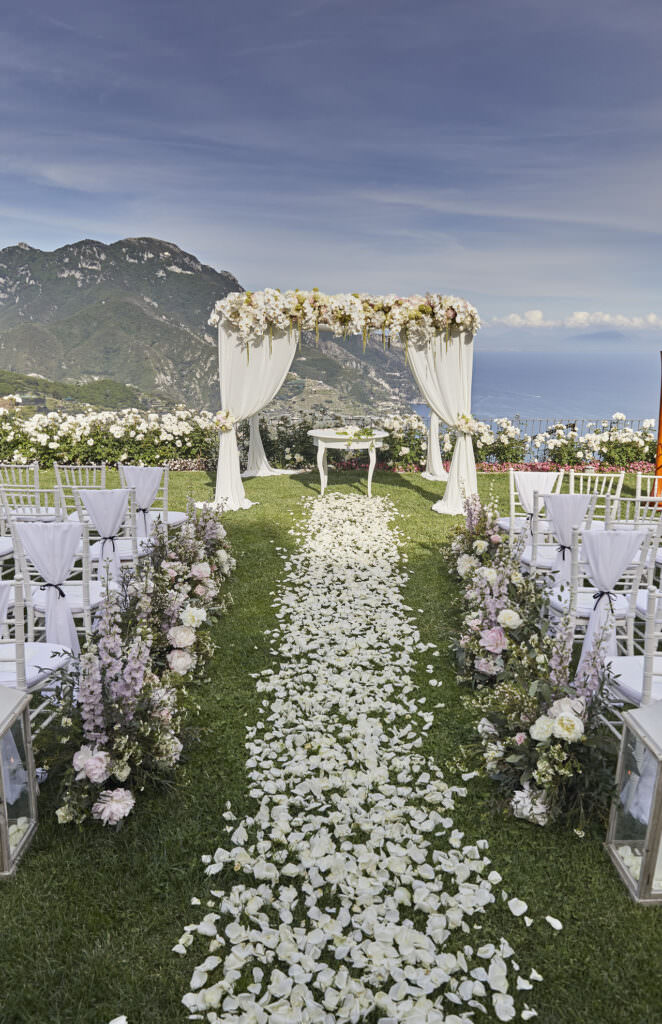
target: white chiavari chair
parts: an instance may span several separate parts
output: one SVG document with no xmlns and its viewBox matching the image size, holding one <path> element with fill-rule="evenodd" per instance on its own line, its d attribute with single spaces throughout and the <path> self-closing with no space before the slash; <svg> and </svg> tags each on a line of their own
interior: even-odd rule
<svg viewBox="0 0 662 1024">
<path fill-rule="evenodd" d="M 137 498 L 138 527 L 142 518 L 147 518 L 144 535 L 151 533 L 156 523 L 161 523 L 168 529 L 177 529 L 189 518 L 185 512 L 173 510 L 168 507 L 169 499 L 169 470 L 168 466 L 148 467 L 118 463 L 118 470 L 122 487 L 135 487 Z M 152 488 L 156 469 L 161 470 L 161 477 L 157 489 Z"/>
<path fill-rule="evenodd" d="M 80 521 L 89 525 L 92 542 L 90 548 L 90 559 L 99 566 L 95 576 L 103 580 L 106 575 L 102 566 L 110 564 L 111 578 L 117 579 L 121 567 L 135 570 L 138 558 L 148 552 L 149 538 L 137 538 L 135 491 L 131 488 L 105 489 L 101 495 L 99 489 L 74 488 L 73 492 Z"/>
<path fill-rule="evenodd" d="M 520 555 L 520 561 L 525 571 L 532 575 L 539 573 L 549 573 L 553 569 L 556 559 L 557 544 L 555 542 L 547 520 L 543 518 L 540 511 L 542 506 L 541 496 L 536 490 L 533 497 L 532 512 L 528 541 L 524 546 Z"/>
<path fill-rule="evenodd" d="M 95 489 L 106 489 L 106 463 L 72 465 L 68 464 L 60 464 L 56 462 L 53 465 L 57 486 L 61 493 L 63 502 L 66 506 L 68 518 L 77 520 L 78 516 L 73 491 L 76 488 Z"/>
<path fill-rule="evenodd" d="M 568 614 L 573 638 L 577 641 L 584 639 L 589 622 L 596 605 L 596 599 L 602 596 L 596 589 L 596 584 L 592 581 L 590 566 L 582 548 L 582 530 L 575 526 L 572 531 L 572 540 L 570 556 L 570 572 L 568 581 L 552 585 L 550 592 L 550 613 L 554 620 Z M 647 582 L 650 567 L 653 538 L 650 532 L 643 530 L 641 534 L 641 542 L 633 558 L 610 587 L 609 603 L 615 621 L 626 620 L 629 612 L 643 581 Z M 599 531 L 609 536 L 613 531 Z"/>
<path fill-rule="evenodd" d="M 595 528 L 600 527 L 605 518 L 608 503 L 608 499 L 619 499 L 625 478 L 625 472 L 607 473 L 592 471 L 578 471 L 570 468 L 568 475 L 569 494 L 591 494 L 594 498 L 592 524 Z"/>
<path fill-rule="evenodd" d="M 9 485 L 0 483 L 0 493 L 5 514 L 8 518 L 29 520 L 52 521 L 64 520 L 67 512 L 58 487 L 48 488 L 40 487 L 36 489 L 31 487 Z"/>
<path fill-rule="evenodd" d="M 23 465 L 11 462 L 0 462 L 0 484 L 8 487 L 27 488 L 31 488 L 36 491 L 40 489 L 39 469 L 39 465 L 37 461 Z"/>
<path fill-rule="evenodd" d="M 662 602 L 660 592 L 652 586 L 646 590 L 646 609 L 643 645 L 639 646 L 634 642 L 631 630 L 617 625 L 617 654 L 606 659 L 606 665 L 614 679 L 609 688 L 609 694 L 614 700 L 636 705 L 645 704 L 662 699 L 662 654 L 660 650 L 662 642 Z"/>
<path fill-rule="evenodd" d="M 35 638 L 65 645 L 78 654 L 81 643 L 91 636 L 93 618 L 106 593 L 106 587 L 101 580 L 91 578 L 89 524 L 68 521 L 53 523 L 29 523 L 24 521 L 12 523 L 17 571 L 26 584 L 24 597 L 28 622 Z"/>
<path fill-rule="evenodd" d="M 509 469 L 509 515 L 496 518 L 496 524 L 497 528 L 508 533 L 511 541 L 516 534 L 529 527 L 532 519 L 532 500 L 534 491 L 539 494 L 542 508 L 544 495 L 548 493 L 558 493 L 561 488 L 564 474 L 563 470 L 555 472 L 539 472 L 517 471 Z"/>
<path fill-rule="evenodd" d="M 30 718 L 33 734 L 37 734 L 53 719 L 55 712 L 53 701 L 53 672 L 68 665 L 73 653 L 61 645 L 34 641 L 29 629 L 26 634 L 24 595 L 24 581 L 18 576 L 14 581 L 0 583 L 0 617 L 2 621 L 0 644 L 0 685 L 12 687 L 40 695 L 31 703 Z M 7 609 L 11 606 L 14 615 L 9 616 Z"/>
</svg>

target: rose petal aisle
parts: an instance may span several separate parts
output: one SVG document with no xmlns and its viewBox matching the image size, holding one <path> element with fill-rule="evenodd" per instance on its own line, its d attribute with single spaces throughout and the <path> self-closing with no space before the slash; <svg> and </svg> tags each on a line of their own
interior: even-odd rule
<svg viewBox="0 0 662 1024">
<path fill-rule="evenodd" d="M 432 719 L 410 678 L 417 652 L 427 651 L 403 601 L 406 577 L 393 507 L 386 499 L 330 493 L 322 499 L 306 499 L 306 513 L 294 529 L 298 542 L 276 599 L 280 628 L 271 634 L 281 667 L 262 673 L 256 686 L 266 694 L 261 719 L 247 734 L 247 752 L 256 816 L 237 821 L 229 807 L 225 814 L 227 837 L 213 855 L 202 857 L 215 883 L 200 923 L 188 925 L 174 950 L 182 955 L 204 943 L 206 955 L 195 969 L 183 1001 L 192 1019 L 283 1024 L 354 1022 L 368 1018 L 387 1024 L 468 1024 L 480 1020 L 529 1019 L 537 1015 L 522 999 L 540 975 L 522 968 L 506 938 L 488 934 L 488 914 L 502 877 L 490 867 L 486 840 L 468 841 L 452 822 L 454 804 L 467 790 L 446 783 L 438 766 L 418 752 Z M 527 904 L 511 899 L 511 912 L 523 915 Z"/>
</svg>

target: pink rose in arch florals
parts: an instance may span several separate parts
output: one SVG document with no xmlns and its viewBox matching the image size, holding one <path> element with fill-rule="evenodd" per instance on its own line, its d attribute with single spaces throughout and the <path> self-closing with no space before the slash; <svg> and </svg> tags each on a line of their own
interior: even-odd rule
<svg viewBox="0 0 662 1024">
<path fill-rule="evenodd" d="M 499 654 L 509 645 L 504 631 L 501 627 L 497 626 L 490 629 L 480 631 L 480 644 L 484 649 L 493 654 Z"/>
</svg>

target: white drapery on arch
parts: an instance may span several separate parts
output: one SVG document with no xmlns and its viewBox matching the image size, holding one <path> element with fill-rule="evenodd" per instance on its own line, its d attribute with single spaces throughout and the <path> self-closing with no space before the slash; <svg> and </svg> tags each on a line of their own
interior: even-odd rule
<svg viewBox="0 0 662 1024">
<path fill-rule="evenodd" d="M 440 420 L 459 431 L 450 466 L 447 485 L 443 498 L 431 507 L 436 512 L 454 515 L 463 513 L 464 498 L 477 494 L 477 481 L 471 434 L 463 431 L 463 417 L 470 417 L 473 361 L 473 335 L 467 332 L 453 332 L 449 340 L 441 335 L 423 344 L 409 343 L 408 358 L 412 373 L 423 398 Z"/>
<path fill-rule="evenodd" d="M 295 468 L 275 468 L 270 465 L 265 452 L 260 432 L 259 419 L 259 413 L 255 413 L 249 420 L 249 444 L 246 469 L 241 473 L 242 479 L 257 477 L 284 475 L 290 475 L 300 471 Z"/>
<path fill-rule="evenodd" d="M 218 338 L 221 407 L 232 415 L 237 422 L 255 415 L 273 400 L 288 373 L 296 351 L 297 333 L 274 331 L 271 340 L 268 335 L 250 345 L 249 351 L 237 333 L 220 323 Z M 231 430 L 220 433 L 215 500 L 229 510 L 248 509 L 253 503 L 246 498 L 242 481 L 235 425 Z"/>
<path fill-rule="evenodd" d="M 431 409 L 428 429 L 426 466 L 425 471 L 421 473 L 421 477 L 433 481 L 448 481 L 448 473 L 444 466 L 440 445 L 439 434 L 439 416 Z"/>
</svg>

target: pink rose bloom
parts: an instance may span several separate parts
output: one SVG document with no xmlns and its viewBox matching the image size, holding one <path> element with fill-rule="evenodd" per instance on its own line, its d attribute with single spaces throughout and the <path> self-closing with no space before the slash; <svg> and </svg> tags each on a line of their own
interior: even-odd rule
<svg viewBox="0 0 662 1024">
<path fill-rule="evenodd" d="M 522 732 L 518 732 L 514 738 L 516 743 L 519 745 L 523 744 L 526 740 L 526 733 Z"/>
<path fill-rule="evenodd" d="M 475 664 L 476 670 L 481 673 L 487 675 L 494 675 L 498 672 L 498 667 L 492 660 L 485 658 L 477 660 Z"/>
<path fill-rule="evenodd" d="M 90 781 L 97 784 L 105 781 L 110 775 L 108 754 L 102 751 L 96 751 L 86 762 L 84 768 L 84 773 Z"/>
<path fill-rule="evenodd" d="M 509 645 L 503 628 L 497 626 L 490 629 L 480 631 L 480 645 L 492 654 L 499 654 Z"/>
<path fill-rule="evenodd" d="M 492 534 L 489 539 L 492 544 L 497 545 L 501 543 L 502 539 L 500 535 L 498 534 Z"/>
<path fill-rule="evenodd" d="M 170 670 L 179 675 L 185 675 L 190 670 L 194 663 L 192 655 L 186 650 L 174 649 L 167 654 L 167 659 Z"/>
<path fill-rule="evenodd" d="M 100 783 L 106 780 L 110 775 L 109 756 L 106 752 L 95 749 L 93 750 L 88 746 L 83 746 L 73 756 L 73 766 L 77 773 L 76 777 L 77 781 L 85 778 L 94 783 Z"/>
<path fill-rule="evenodd" d="M 73 767 L 78 772 L 82 772 L 87 761 L 91 757 L 93 753 L 92 749 L 88 746 L 84 744 L 73 756 Z"/>
<path fill-rule="evenodd" d="M 207 562 L 200 562 L 191 566 L 190 575 L 199 580 L 207 579 L 211 574 L 211 568 Z"/>
</svg>

